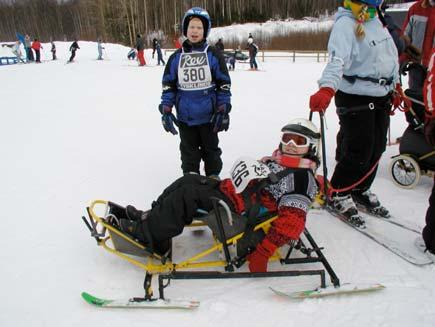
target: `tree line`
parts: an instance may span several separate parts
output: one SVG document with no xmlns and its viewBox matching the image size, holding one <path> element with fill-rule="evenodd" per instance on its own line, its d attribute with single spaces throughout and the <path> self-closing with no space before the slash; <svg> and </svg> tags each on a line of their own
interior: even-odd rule
<svg viewBox="0 0 435 327">
<path fill-rule="evenodd" d="M 100 37 L 107 42 L 121 43 L 127 45 L 133 45 L 137 34 L 144 35 L 148 43 L 155 36 L 172 41 L 173 37 L 179 34 L 179 25 L 185 11 L 194 6 L 199 6 L 207 9 L 211 16 L 213 26 L 226 26 L 234 23 L 257 22 L 263 22 L 269 19 L 301 18 L 305 16 L 317 16 L 327 13 L 331 13 L 337 8 L 337 0 L 0 0 L 0 40 L 11 41 L 15 39 L 15 32 L 25 33 L 45 41 L 52 40 L 70 40 L 76 38 L 83 40 L 95 40 Z"/>
</svg>

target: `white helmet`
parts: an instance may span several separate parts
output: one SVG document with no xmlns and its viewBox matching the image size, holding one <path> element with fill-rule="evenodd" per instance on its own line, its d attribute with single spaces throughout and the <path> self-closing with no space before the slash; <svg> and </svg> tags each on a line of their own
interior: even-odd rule
<svg viewBox="0 0 435 327">
<path fill-rule="evenodd" d="M 305 136 L 309 141 L 309 150 L 306 156 L 309 158 L 319 160 L 320 158 L 320 141 L 321 135 L 317 127 L 314 123 L 309 120 L 302 118 L 297 118 L 292 120 L 280 130 L 283 134 L 288 133 L 296 133 Z M 280 143 L 280 150 L 282 145 Z"/>
</svg>

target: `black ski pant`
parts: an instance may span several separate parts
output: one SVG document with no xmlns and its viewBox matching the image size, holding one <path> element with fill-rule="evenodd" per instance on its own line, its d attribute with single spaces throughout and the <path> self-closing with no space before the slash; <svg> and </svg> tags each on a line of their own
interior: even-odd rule
<svg viewBox="0 0 435 327">
<path fill-rule="evenodd" d="M 40 50 L 35 50 L 36 58 L 36 62 L 38 63 L 42 62 L 40 60 Z"/>
<path fill-rule="evenodd" d="M 146 223 L 154 243 L 156 243 L 168 240 L 182 233 L 184 226 L 191 224 L 194 217 L 198 215 L 197 210 L 202 209 L 210 212 L 213 208 L 211 197 L 216 197 L 225 201 L 232 208 L 231 202 L 226 197 L 219 189 L 219 182 L 213 179 L 197 175 L 189 174 L 180 178 L 167 187 L 157 200 L 153 202 L 151 211 L 147 218 Z"/>
<path fill-rule="evenodd" d="M 190 126 L 181 122 L 179 124 L 180 140 L 181 138 L 180 147 L 182 165 L 181 166 L 183 173 L 195 172 L 199 174 L 200 170 L 200 163 L 202 159 L 204 162 L 204 168 L 206 176 L 215 175 L 219 175 L 222 169 L 221 150 L 218 146 L 219 142 L 218 134 L 213 131 L 213 125 L 209 123 L 200 125 Z"/>
<path fill-rule="evenodd" d="M 434 179 L 434 184 L 433 186 L 431 195 L 429 199 L 429 207 L 426 214 L 426 225 L 423 229 L 422 235 L 425 242 L 426 246 L 431 252 L 435 254 L 435 176 Z"/>
<path fill-rule="evenodd" d="M 389 113 L 391 108 L 390 95 L 382 97 L 359 96 L 338 91 L 335 98 L 340 127 L 337 137 L 337 144 L 336 157 L 337 163 L 331 181 L 332 186 L 336 189 L 342 189 L 350 186 L 361 180 L 370 170 L 381 157 L 386 148 L 388 126 L 389 128 L 390 117 Z M 341 195 L 349 194 L 351 191 L 362 192 L 369 189 L 374 180 L 377 170 L 377 166 L 371 174 L 366 177 L 363 181 L 352 190 L 338 192 Z"/>
<path fill-rule="evenodd" d="M 76 51 L 74 50 L 71 51 L 71 56 L 69 60 L 69 62 L 72 62 L 75 57 L 75 55 Z"/>
</svg>

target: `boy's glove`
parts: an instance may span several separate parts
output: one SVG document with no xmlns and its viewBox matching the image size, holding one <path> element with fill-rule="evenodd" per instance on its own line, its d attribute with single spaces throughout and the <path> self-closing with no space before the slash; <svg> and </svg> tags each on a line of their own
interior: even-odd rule
<svg viewBox="0 0 435 327">
<path fill-rule="evenodd" d="M 212 117 L 210 122 L 214 125 L 213 131 L 215 132 L 215 133 L 223 131 L 227 131 L 229 127 L 230 120 L 229 116 L 229 112 L 230 112 L 232 107 L 231 104 L 221 104 L 223 105 L 219 105 Z"/>
<path fill-rule="evenodd" d="M 159 106 L 159 111 L 161 112 L 162 116 L 162 125 L 166 132 L 169 132 L 173 134 L 173 135 L 177 135 L 178 133 L 174 126 L 174 123 L 177 127 L 178 125 L 178 121 L 174 115 L 172 113 L 172 108 L 168 106 L 161 104 Z"/>
<path fill-rule="evenodd" d="M 313 112 L 325 112 L 330 103 L 332 98 L 335 94 L 335 92 L 332 88 L 328 87 L 321 87 L 317 92 L 310 97 L 310 103 L 309 101 L 310 110 Z"/>
<path fill-rule="evenodd" d="M 247 259 L 249 260 L 249 268 L 250 272 L 267 272 L 267 264 L 269 259 L 273 254 L 278 247 L 267 239 L 263 239 L 261 243 L 257 245 L 255 251 L 248 255 Z"/>
</svg>

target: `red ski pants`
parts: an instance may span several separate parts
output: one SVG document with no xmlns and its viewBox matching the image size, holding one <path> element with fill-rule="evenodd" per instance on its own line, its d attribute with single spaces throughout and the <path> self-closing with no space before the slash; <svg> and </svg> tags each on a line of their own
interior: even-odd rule
<svg viewBox="0 0 435 327">
<path fill-rule="evenodd" d="M 146 64 L 144 56 L 144 50 L 139 50 L 138 53 L 139 64 L 140 66 L 144 66 Z"/>
</svg>

